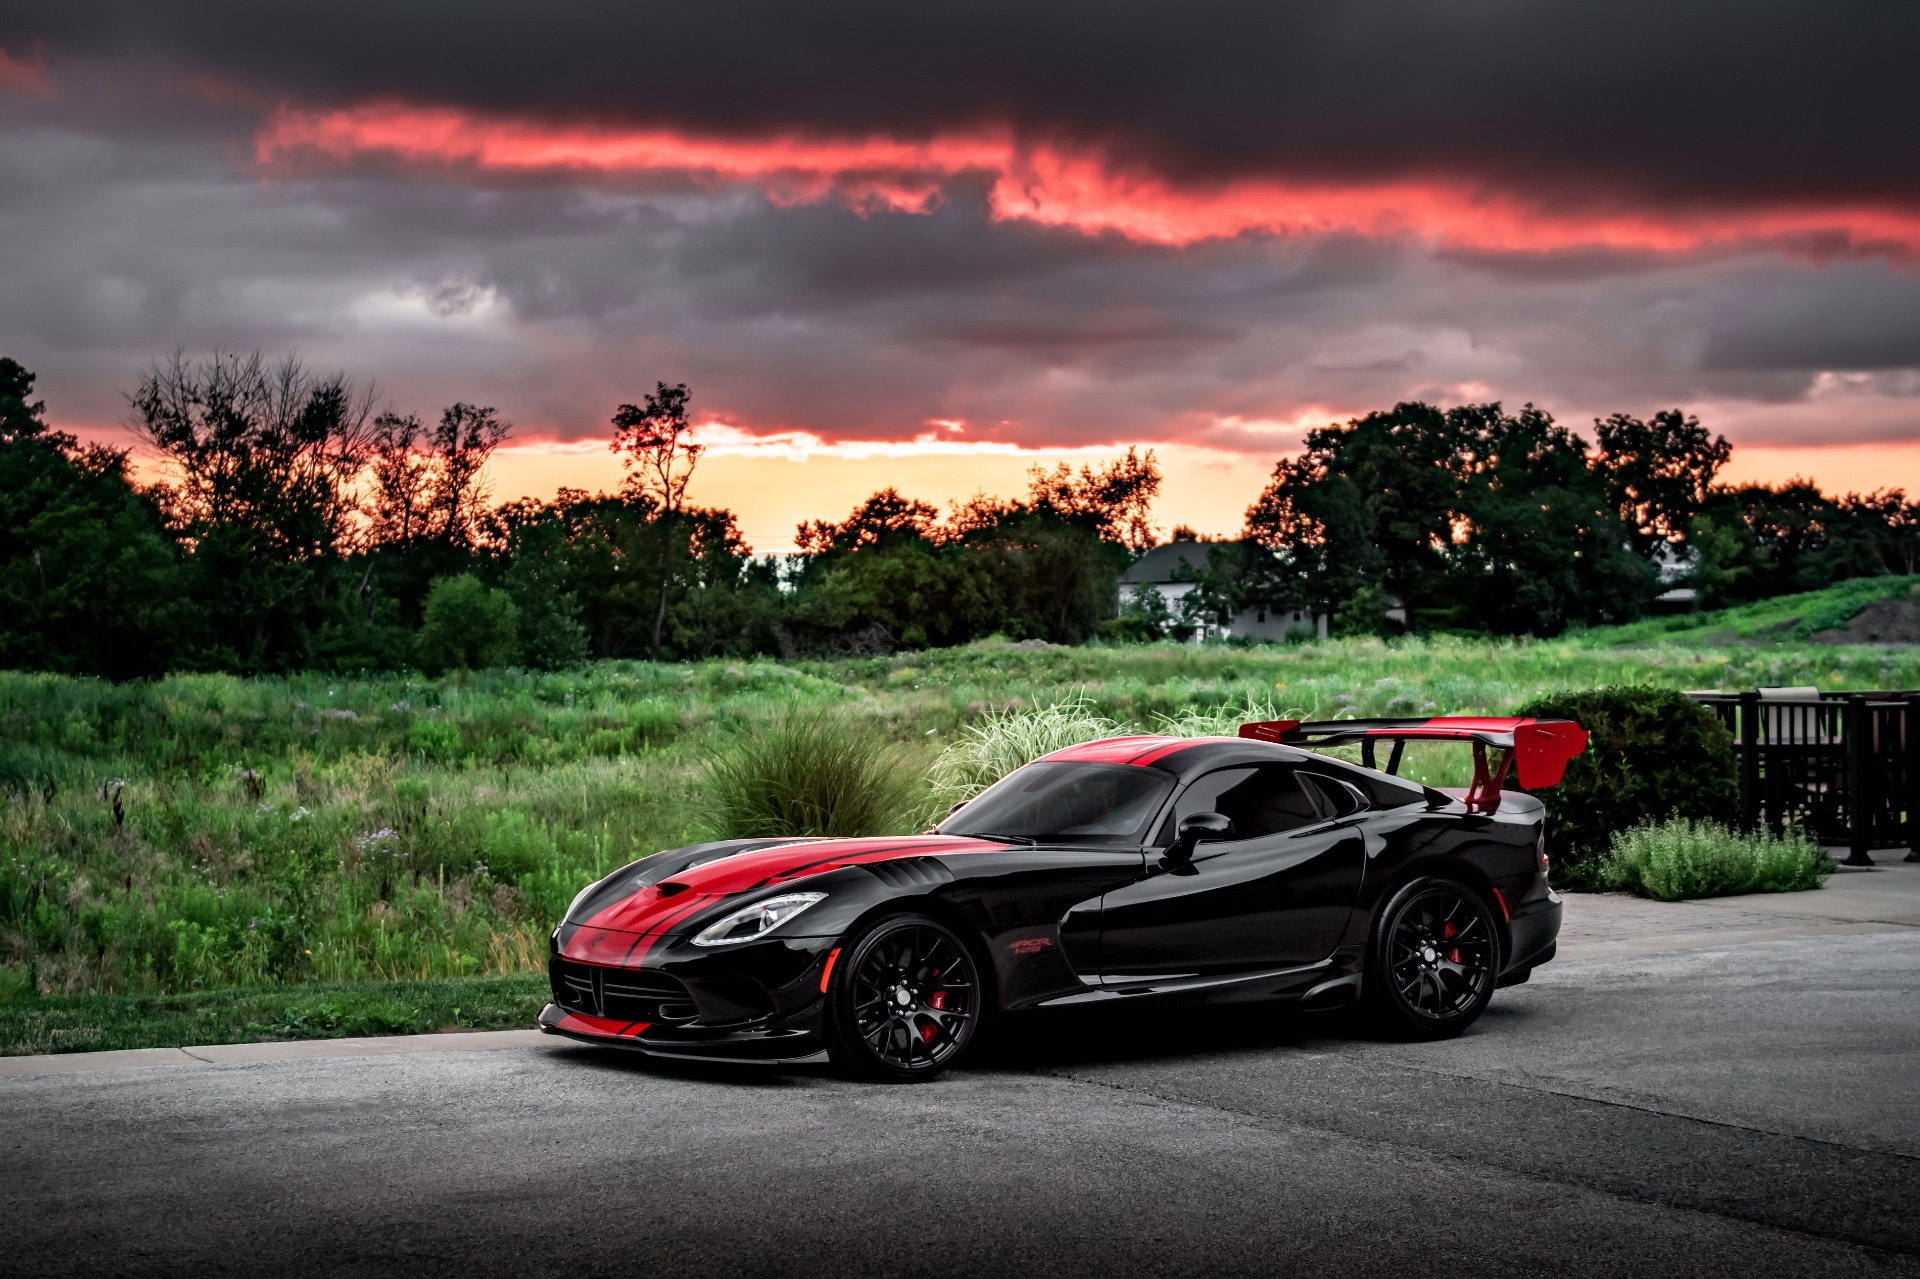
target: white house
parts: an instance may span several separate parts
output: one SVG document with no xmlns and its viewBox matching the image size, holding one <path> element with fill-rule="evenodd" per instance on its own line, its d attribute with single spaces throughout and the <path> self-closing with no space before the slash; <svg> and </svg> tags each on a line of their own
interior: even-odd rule
<svg viewBox="0 0 1920 1279">
<path fill-rule="evenodd" d="M 1121 590 L 1137 598 L 1142 592 L 1159 592 L 1173 617 L 1182 618 L 1184 598 L 1195 588 L 1194 578 L 1204 571 L 1214 543 L 1175 542 L 1150 549 L 1122 575 Z M 1294 627 L 1310 629 L 1322 639 L 1328 635 L 1328 616 L 1306 612 L 1250 608 L 1242 610 L 1225 627 L 1207 621 L 1196 624 L 1194 642 L 1240 636 L 1282 641 Z"/>
</svg>

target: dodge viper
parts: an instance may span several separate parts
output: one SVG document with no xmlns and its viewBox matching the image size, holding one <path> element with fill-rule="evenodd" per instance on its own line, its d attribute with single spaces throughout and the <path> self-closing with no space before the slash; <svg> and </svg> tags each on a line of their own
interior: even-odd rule
<svg viewBox="0 0 1920 1279">
<path fill-rule="evenodd" d="M 1483 1012 L 1497 987 L 1518 983 L 1554 955 L 1562 905 L 1549 886 L 1543 803 L 1528 791 L 1554 785 L 1587 736 L 1571 721 L 1450 717 L 1424 720 L 1266 721 L 1242 726 L 1234 738 L 1118 737 L 1066 748 L 1014 770 L 921 836 L 732 839 L 655 853 L 583 888 L 551 937 L 551 1000 L 538 1022 L 549 1033 L 661 1055 L 780 1062 L 830 1060 L 849 1073 L 899 1080 L 929 1078 L 960 1060 L 991 1018 L 1019 1010 L 1179 999 L 1199 1002 L 1290 1001 L 1309 1009 L 1361 1002 L 1393 1032 L 1430 1039 L 1459 1034 Z M 1476 764 L 1472 787 L 1440 790 L 1398 776 L 1404 745 L 1426 739 L 1470 743 Z M 1358 765 L 1311 748 L 1359 745 Z"/>
</svg>

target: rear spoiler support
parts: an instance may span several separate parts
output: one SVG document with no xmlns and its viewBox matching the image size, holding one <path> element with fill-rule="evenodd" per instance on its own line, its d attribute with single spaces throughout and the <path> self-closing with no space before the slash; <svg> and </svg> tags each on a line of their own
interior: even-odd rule
<svg viewBox="0 0 1920 1279">
<path fill-rule="evenodd" d="M 1465 802 L 1475 812 L 1495 809 L 1510 773 L 1517 769 L 1520 785 L 1531 790 L 1557 785 L 1569 760 L 1585 751 L 1589 734 L 1573 720 L 1483 717 L 1438 717 L 1424 720 L 1344 720 L 1307 723 L 1293 720 L 1260 721 L 1240 725 L 1239 737 L 1309 748 L 1359 743 L 1364 766 L 1377 769 L 1376 743 L 1383 740 L 1392 742 L 1385 773 L 1397 774 L 1407 740 L 1451 740 L 1472 742 L 1476 771 Z M 1501 752 L 1497 762 L 1489 761 L 1489 749 Z"/>
</svg>

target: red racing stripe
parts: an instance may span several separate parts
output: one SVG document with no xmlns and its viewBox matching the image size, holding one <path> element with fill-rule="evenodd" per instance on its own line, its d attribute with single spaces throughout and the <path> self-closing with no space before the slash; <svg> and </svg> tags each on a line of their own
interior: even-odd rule
<svg viewBox="0 0 1920 1279">
<path fill-rule="evenodd" d="M 646 1022 L 627 1022 L 580 1013 L 566 1012 L 554 1028 L 560 1030 L 611 1038 L 627 1038 L 636 1037 L 651 1026 Z"/>
</svg>

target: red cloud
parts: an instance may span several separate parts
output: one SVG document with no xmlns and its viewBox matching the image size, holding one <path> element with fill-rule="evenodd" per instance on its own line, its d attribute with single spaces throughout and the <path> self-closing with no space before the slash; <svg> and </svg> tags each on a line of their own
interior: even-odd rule
<svg viewBox="0 0 1920 1279">
<path fill-rule="evenodd" d="M 13 58 L 4 47 L 0 47 L 0 91 L 22 93 L 37 96 L 48 96 L 51 92 L 42 57 L 37 48 L 28 60 Z"/>
<path fill-rule="evenodd" d="M 706 183 L 750 183 L 781 204 L 840 200 L 855 207 L 914 213 L 935 208 L 951 180 L 965 173 L 990 180 L 990 215 L 1171 247 L 1251 233 L 1277 236 L 1347 234 L 1379 239 L 1407 238 L 1452 250 L 1500 253 L 1544 253 L 1579 250 L 1680 253 L 1761 245 L 1822 252 L 1908 256 L 1920 250 L 1920 214 L 1893 207 L 1793 204 L 1738 209 L 1560 208 L 1465 181 L 1423 180 L 1333 182 L 1263 177 L 1184 187 L 1153 173 L 1127 170 L 1102 153 L 1020 141 L 1008 132 L 986 130 L 938 135 L 927 140 L 819 138 L 795 134 L 753 139 L 705 137 L 668 130 L 549 124 L 386 102 L 320 113 L 281 108 L 256 133 L 256 158 L 270 167 L 310 156 L 341 160 L 381 154 L 412 164 L 468 166 L 490 172 L 548 172 L 611 175 L 679 174 Z"/>
</svg>

